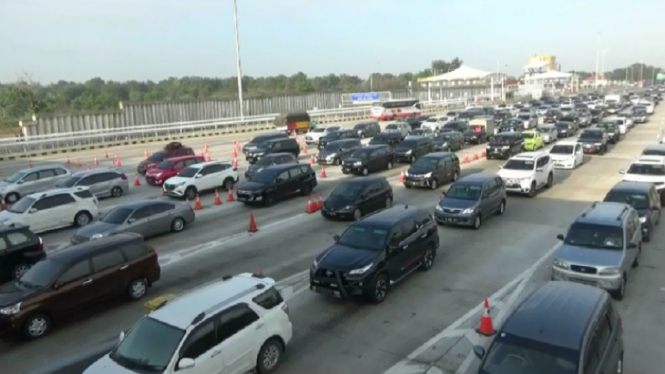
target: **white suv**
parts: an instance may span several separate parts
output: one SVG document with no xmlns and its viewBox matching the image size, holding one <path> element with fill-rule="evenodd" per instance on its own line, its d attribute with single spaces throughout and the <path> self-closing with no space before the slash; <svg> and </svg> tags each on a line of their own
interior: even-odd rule
<svg viewBox="0 0 665 374">
<path fill-rule="evenodd" d="M 210 161 L 189 166 L 178 173 L 177 176 L 171 178 L 163 184 L 163 192 L 167 195 L 173 197 L 180 198 L 184 197 L 189 200 L 194 200 L 200 192 L 213 190 L 222 187 L 232 191 L 233 185 L 239 181 L 239 175 L 235 166 L 229 161 Z"/>
<path fill-rule="evenodd" d="M 211 374 L 234 374 L 245 373 L 255 369 L 260 374 L 273 372 L 280 363 L 284 352 L 292 337 L 292 327 L 287 306 L 279 292 L 274 287 L 274 279 L 246 273 L 235 276 L 227 276 L 218 281 L 203 285 L 171 300 L 163 302 L 151 312 L 142 318 L 125 334 L 121 332 L 119 344 L 109 353 L 87 368 L 84 374 L 146 372 L 164 373 Z"/>
<path fill-rule="evenodd" d="M 565 169 L 574 169 L 584 162 L 584 157 L 582 145 L 576 141 L 570 140 L 563 140 L 555 143 L 549 152 L 556 168 Z"/>
<path fill-rule="evenodd" d="M 550 155 L 546 152 L 541 151 L 539 152 L 527 152 L 521 153 L 509 159 L 501 168 L 498 174 L 503 180 L 506 186 L 506 191 L 516 193 L 526 194 L 531 197 L 534 197 L 538 189 L 551 187 L 554 180 L 554 164 Z"/>
<path fill-rule="evenodd" d="M 69 188 L 54 189 L 44 192 L 31 194 L 22 198 L 7 210 L 0 212 L 0 224 L 12 224 L 19 223 L 30 227 L 31 231 L 37 233 L 60 228 L 72 226 L 78 227 L 87 225 L 99 216 L 98 199 L 89 191 L 88 187 L 73 187 Z"/>
<path fill-rule="evenodd" d="M 340 131 L 343 127 L 336 125 L 334 126 L 318 126 L 313 129 L 305 135 L 305 140 L 306 144 L 310 145 L 319 143 L 319 139 L 333 132 Z"/>
<path fill-rule="evenodd" d="M 656 189 L 660 192 L 665 188 L 665 156 L 641 156 L 630 165 L 628 169 L 624 171 L 620 171 L 620 173 L 624 174 L 623 180 L 628 181 L 654 183 L 656 185 Z"/>
<path fill-rule="evenodd" d="M 446 122 L 449 122 L 449 118 L 446 114 L 445 116 L 439 116 L 431 117 L 427 119 L 421 123 L 421 128 L 424 128 L 429 129 L 435 132 L 439 131 L 443 126 Z"/>
</svg>

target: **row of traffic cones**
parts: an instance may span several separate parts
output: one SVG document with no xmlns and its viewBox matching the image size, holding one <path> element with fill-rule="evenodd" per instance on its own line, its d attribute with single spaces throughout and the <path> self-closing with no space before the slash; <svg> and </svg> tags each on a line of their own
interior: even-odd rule
<svg viewBox="0 0 665 374">
<path fill-rule="evenodd" d="M 323 200 L 321 195 L 319 194 L 318 200 L 314 199 L 308 197 L 307 202 L 306 209 L 306 213 L 310 213 L 308 214 L 314 213 L 322 209 L 323 204 Z"/>
<path fill-rule="evenodd" d="M 486 154 L 484 150 L 479 153 L 475 151 L 470 159 L 469 155 L 465 155 L 463 159 L 462 158 L 462 163 L 468 163 L 472 160 L 475 161 L 486 156 Z"/>
<path fill-rule="evenodd" d="M 197 195 L 195 199 L 194 204 L 192 208 L 194 210 L 199 210 L 203 209 L 202 203 L 201 203 L 199 195 Z M 221 197 L 218 192 L 218 190 L 215 190 L 214 200 L 213 201 L 213 205 L 222 205 L 222 201 Z M 226 202 L 231 202 L 235 201 L 234 196 L 232 190 L 229 190 L 227 195 Z"/>
</svg>

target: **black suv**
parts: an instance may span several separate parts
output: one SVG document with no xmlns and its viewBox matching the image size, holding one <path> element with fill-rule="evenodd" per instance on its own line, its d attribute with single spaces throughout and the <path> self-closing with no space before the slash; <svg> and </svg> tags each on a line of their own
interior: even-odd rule
<svg viewBox="0 0 665 374">
<path fill-rule="evenodd" d="M 388 145 L 369 145 L 358 149 L 345 159 L 342 165 L 342 171 L 344 174 L 355 173 L 353 174 L 367 175 L 371 172 L 392 169 L 394 162 L 394 156 L 392 148 Z"/>
<path fill-rule="evenodd" d="M 353 296 L 366 296 L 371 302 L 379 303 L 385 300 L 392 283 L 403 279 L 412 272 L 418 269 L 428 270 L 433 266 L 439 244 L 439 238 L 437 228 L 427 209 L 401 205 L 372 214 L 353 223 L 339 236 L 335 235 L 335 243 L 314 259 L 310 271 L 310 289 L 315 292 L 333 295 L 340 298 L 347 298 Z"/>
<path fill-rule="evenodd" d="M 607 292 L 595 287 L 568 282 L 555 281 L 547 283 L 527 297 L 521 304 L 516 307 L 496 335 L 487 352 L 483 346 L 473 346 L 474 354 L 482 360 L 478 373 L 486 374 L 503 373 L 623 373 L 624 351 L 622 322 L 617 310 Z"/>
<path fill-rule="evenodd" d="M 391 146 L 395 146 L 401 142 L 403 137 L 401 133 L 397 132 L 388 132 L 386 133 L 381 133 L 376 136 L 370 140 L 369 145 L 373 145 L 386 144 Z"/>
<path fill-rule="evenodd" d="M 261 135 L 256 136 L 242 147 L 242 152 L 246 156 L 250 153 L 254 153 L 263 143 L 269 140 L 278 139 L 284 139 L 288 138 L 288 134 L 280 132 L 272 133 Z"/>
<path fill-rule="evenodd" d="M 394 148 L 394 156 L 396 162 L 406 162 L 413 163 L 419 158 L 433 151 L 433 142 L 430 137 L 420 136 L 414 136 L 405 139 Z"/>
<path fill-rule="evenodd" d="M 452 122 L 448 122 L 443 125 L 442 130 L 454 131 L 459 132 L 463 134 L 469 129 L 469 126 L 467 121 L 450 121 Z"/>
<path fill-rule="evenodd" d="M 358 130 L 348 129 L 346 130 L 342 130 L 330 133 L 319 139 L 319 142 L 317 148 L 319 150 L 323 148 L 329 143 L 334 141 L 343 139 L 352 138 L 361 139 L 357 131 Z"/>
<path fill-rule="evenodd" d="M 592 123 L 596 123 L 600 122 L 603 118 L 603 111 L 600 109 L 591 109 L 590 111 L 591 117 L 591 121 Z"/>
<path fill-rule="evenodd" d="M 280 138 L 268 140 L 257 146 L 257 147 L 254 151 L 250 151 L 247 155 L 247 161 L 251 164 L 256 162 L 266 155 L 277 153 L 289 153 L 297 158 L 300 153 L 300 148 L 296 140 L 292 138 L 285 138 L 279 139 Z"/>
<path fill-rule="evenodd" d="M 357 133 L 360 138 L 369 138 L 373 137 L 377 135 L 381 132 L 381 129 L 378 122 L 375 121 L 371 122 L 365 122 L 356 124 L 353 128 Z"/>
<path fill-rule="evenodd" d="M 575 135 L 575 127 L 573 123 L 572 122 L 568 122 L 560 121 L 555 124 L 555 126 L 557 130 L 558 138 L 560 139 L 568 137 Z"/>
<path fill-rule="evenodd" d="M 593 153 L 603 155 L 608 151 L 609 138 L 605 130 L 601 128 L 589 128 L 583 130 L 580 134 L 577 142 L 583 144 L 583 152 L 586 154 L 591 154 Z"/>
<path fill-rule="evenodd" d="M 266 206 L 270 206 L 277 201 L 285 199 L 295 194 L 299 193 L 303 195 L 308 195 L 318 184 L 315 173 L 309 164 L 281 164 L 267 167 L 255 174 L 251 181 L 244 181 L 237 185 L 236 199 L 241 202 L 247 205 L 257 203 L 261 203 Z"/>
<path fill-rule="evenodd" d="M 595 128 L 599 128 L 604 129 L 608 136 L 608 140 L 610 144 L 615 144 L 621 139 L 621 135 L 617 125 L 615 122 L 601 122 L 592 126 Z"/>
<path fill-rule="evenodd" d="M 433 143 L 433 151 L 456 151 L 461 150 L 464 146 L 464 138 L 463 134 L 455 131 L 449 131 L 447 132 L 442 132 L 436 133 L 432 139 Z"/>
<path fill-rule="evenodd" d="M 297 156 L 295 156 L 291 153 L 275 153 L 266 155 L 261 158 L 255 163 L 248 166 L 245 173 L 246 180 L 251 180 L 254 174 L 268 166 L 285 164 L 288 163 L 298 163 Z"/>
<path fill-rule="evenodd" d="M 45 257 L 44 245 L 41 238 L 29 230 L 28 226 L 16 224 L 5 226 L 0 226 L 0 283 L 20 278 L 31 266 L 40 260 Z"/>
<path fill-rule="evenodd" d="M 356 178 L 348 179 L 339 184 L 325 200 L 322 207 L 321 212 L 322 216 L 326 218 L 335 218 L 346 219 L 351 218 L 357 221 L 363 216 L 385 208 L 391 208 L 393 199 L 393 191 L 385 176 L 370 176 L 366 178 Z"/>
<path fill-rule="evenodd" d="M 413 163 L 404 176 L 404 185 L 406 188 L 417 187 L 436 189 L 439 185 L 443 183 L 456 181 L 460 175 L 461 171 L 459 158 L 453 152 L 434 152 L 424 156 Z"/>
<path fill-rule="evenodd" d="M 345 159 L 355 151 L 362 146 L 360 140 L 361 139 L 344 139 L 331 142 L 327 144 L 324 148 L 320 150 L 317 156 L 317 163 L 327 165 L 340 165 L 344 159 Z"/>
<path fill-rule="evenodd" d="M 524 140 L 520 132 L 503 132 L 491 137 L 486 147 L 486 159 L 490 160 L 493 159 L 508 159 L 514 155 L 522 152 Z"/>
<path fill-rule="evenodd" d="M 654 184 L 649 183 L 625 181 L 621 181 L 614 186 L 608 193 L 603 201 L 623 203 L 630 205 L 639 213 L 642 232 L 642 237 L 645 242 L 649 242 L 655 225 L 659 223 L 661 216 L 661 197 Z"/>
</svg>

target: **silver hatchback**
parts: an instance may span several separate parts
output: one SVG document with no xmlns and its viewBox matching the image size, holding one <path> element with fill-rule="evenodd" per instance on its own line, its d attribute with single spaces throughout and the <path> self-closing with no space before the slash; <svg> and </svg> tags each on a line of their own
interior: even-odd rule
<svg viewBox="0 0 665 374">
<path fill-rule="evenodd" d="M 66 188 L 80 186 L 88 187 L 91 193 L 98 198 L 107 197 L 119 197 L 129 191 L 129 182 L 127 176 L 123 173 L 112 168 L 100 168 L 91 170 L 81 171 L 75 173 L 65 180 L 57 184 L 57 187 Z"/>
<path fill-rule="evenodd" d="M 42 165 L 21 170 L 0 182 L 0 195 L 6 204 L 13 204 L 22 197 L 30 194 L 45 191 L 54 188 L 57 184 L 70 177 L 71 173 L 68 169 L 60 165 Z"/>
</svg>

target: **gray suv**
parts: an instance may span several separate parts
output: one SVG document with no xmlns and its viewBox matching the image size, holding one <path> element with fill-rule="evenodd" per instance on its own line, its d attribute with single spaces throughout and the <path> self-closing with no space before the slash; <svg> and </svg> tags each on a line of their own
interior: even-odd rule
<svg viewBox="0 0 665 374">
<path fill-rule="evenodd" d="M 641 253 L 642 232 L 638 212 L 629 205 L 623 203 L 605 202 L 595 202 L 584 211 L 571 225 L 566 235 L 559 234 L 557 238 L 563 242 L 558 249 L 554 257 L 552 279 L 581 283 L 602 288 L 610 292 L 614 298 L 619 300 L 623 298 L 625 293 L 625 287 L 630 269 L 638 266 Z"/>
<path fill-rule="evenodd" d="M 75 173 L 65 180 L 56 185 L 60 188 L 67 188 L 79 186 L 83 186 L 88 187 L 91 193 L 98 198 L 107 197 L 120 197 L 129 190 L 129 182 L 127 176 L 123 173 L 117 170 L 110 168 L 100 168 L 91 170 L 81 171 Z"/>
<path fill-rule="evenodd" d="M 42 165 L 21 170 L 0 182 L 0 195 L 6 204 L 13 204 L 22 197 L 33 193 L 45 191 L 55 187 L 60 182 L 70 177 L 71 173 L 69 170 L 59 165 Z"/>
</svg>

